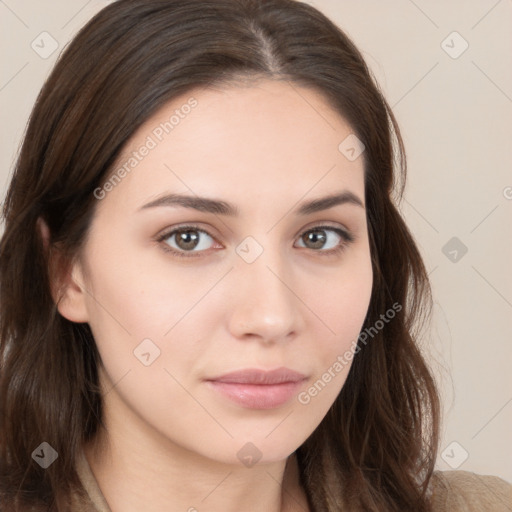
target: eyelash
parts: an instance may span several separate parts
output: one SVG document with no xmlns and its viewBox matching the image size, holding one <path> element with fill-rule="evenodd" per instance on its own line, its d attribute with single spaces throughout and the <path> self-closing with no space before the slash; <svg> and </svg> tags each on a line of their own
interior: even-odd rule
<svg viewBox="0 0 512 512">
<path fill-rule="evenodd" d="M 213 236 L 205 230 L 193 225 L 183 225 L 157 236 L 155 240 L 161 244 L 164 251 L 178 257 L 183 258 L 200 257 L 205 251 L 178 251 L 170 247 L 164 241 L 171 237 L 171 236 L 180 232 L 190 230 L 200 232 L 206 234 L 210 237 L 215 240 Z M 323 230 L 333 231 L 341 237 L 344 241 L 334 249 L 326 250 L 321 250 L 310 249 L 314 252 L 316 252 L 325 257 L 339 255 L 351 245 L 356 239 L 355 235 L 349 232 L 339 228 L 330 226 L 320 225 L 303 231 L 299 236 L 299 238 L 309 232 Z"/>
</svg>

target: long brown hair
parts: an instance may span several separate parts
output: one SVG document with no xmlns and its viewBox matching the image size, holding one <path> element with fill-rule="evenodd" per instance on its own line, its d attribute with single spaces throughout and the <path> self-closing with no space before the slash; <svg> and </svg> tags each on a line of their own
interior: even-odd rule
<svg viewBox="0 0 512 512">
<path fill-rule="evenodd" d="M 337 26 L 309 4 L 292 0 L 118 0 L 99 12 L 68 45 L 43 87 L 32 112 L 3 208 L 5 228 L 0 247 L 0 504 L 40 506 L 41 510 L 65 511 L 69 494 L 83 492 L 75 467 L 76 458 L 84 443 L 93 438 L 102 422 L 102 403 L 97 372 L 99 357 L 89 324 L 70 322 L 58 313 L 50 284 L 54 260 L 65 266 L 81 253 L 97 202 L 93 191 L 107 179 L 118 154 L 139 126 L 164 104 L 195 87 L 226 84 L 259 77 L 283 80 L 318 91 L 346 121 L 364 144 L 365 196 L 374 282 L 363 331 L 374 326 L 388 309 L 396 310 L 393 320 L 373 334 L 370 343 L 360 343 L 344 387 L 320 425 L 297 451 L 301 480 L 312 511 L 364 510 L 371 511 L 430 511 L 427 490 L 437 456 L 439 428 L 439 399 L 434 380 L 417 345 L 419 327 L 430 314 L 432 302 L 428 277 L 418 247 L 395 206 L 403 194 L 406 172 L 405 152 L 396 119 L 357 48 Z M 32 459 L 33 451 L 44 441 L 58 452 L 58 460 L 45 470 Z M 51 232 L 47 249 L 38 229 L 38 219 L 43 219 Z"/>
</svg>

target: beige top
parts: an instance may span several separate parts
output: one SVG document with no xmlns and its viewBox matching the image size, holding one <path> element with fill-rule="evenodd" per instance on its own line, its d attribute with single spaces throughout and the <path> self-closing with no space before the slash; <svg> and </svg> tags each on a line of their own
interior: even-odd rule
<svg viewBox="0 0 512 512">
<path fill-rule="evenodd" d="M 466 471 L 459 470 L 455 471 L 434 471 L 436 478 L 432 479 L 433 485 L 433 499 L 435 512 L 512 512 L 512 484 L 496 476 L 480 475 Z M 77 471 L 84 487 L 88 494 L 88 498 L 85 502 L 77 499 L 72 508 L 72 512 L 112 512 L 104 497 L 92 472 L 83 451 L 77 462 Z M 446 485 L 440 485 L 440 481 Z"/>
</svg>

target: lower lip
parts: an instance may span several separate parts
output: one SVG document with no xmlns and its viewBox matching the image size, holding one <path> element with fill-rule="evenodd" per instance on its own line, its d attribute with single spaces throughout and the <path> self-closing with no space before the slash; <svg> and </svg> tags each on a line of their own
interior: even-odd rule
<svg viewBox="0 0 512 512">
<path fill-rule="evenodd" d="M 217 381 L 206 381 L 211 387 L 242 407 L 254 409 L 271 409 L 279 407 L 288 402 L 297 392 L 303 381 L 291 382 L 269 385 L 234 383 L 229 383 Z"/>
</svg>

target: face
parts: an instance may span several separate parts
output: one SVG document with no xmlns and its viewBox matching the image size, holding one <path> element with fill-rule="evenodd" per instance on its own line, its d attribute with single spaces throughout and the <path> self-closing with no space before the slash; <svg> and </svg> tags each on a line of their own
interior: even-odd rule
<svg viewBox="0 0 512 512">
<path fill-rule="evenodd" d="M 352 363 L 351 356 L 369 305 L 373 281 L 364 200 L 363 157 L 347 159 L 338 146 L 354 131 L 315 91 L 287 83 L 264 80 L 247 86 L 194 90 L 164 107 L 136 132 L 117 161 L 111 180 L 94 194 L 99 199 L 87 242 L 72 274 L 78 287 L 60 303 L 60 312 L 70 320 L 89 322 L 101 357 L 100 378 L 105 391 L 104 404 L 111 425 L 126 425 L 134 435 L 150 438 L 166 449 L 184 449 L 224 463 L 240 464 L 246 455 L 261 457 L 261 462 L 282 460 L 296 450 L 317 427 L 340 392 Z M 318 199 L 344 194 L 345 200 L 317 203 Z M 281 370 L 274 374 L 243 373 L 247 370 Z"/>
</svg>

